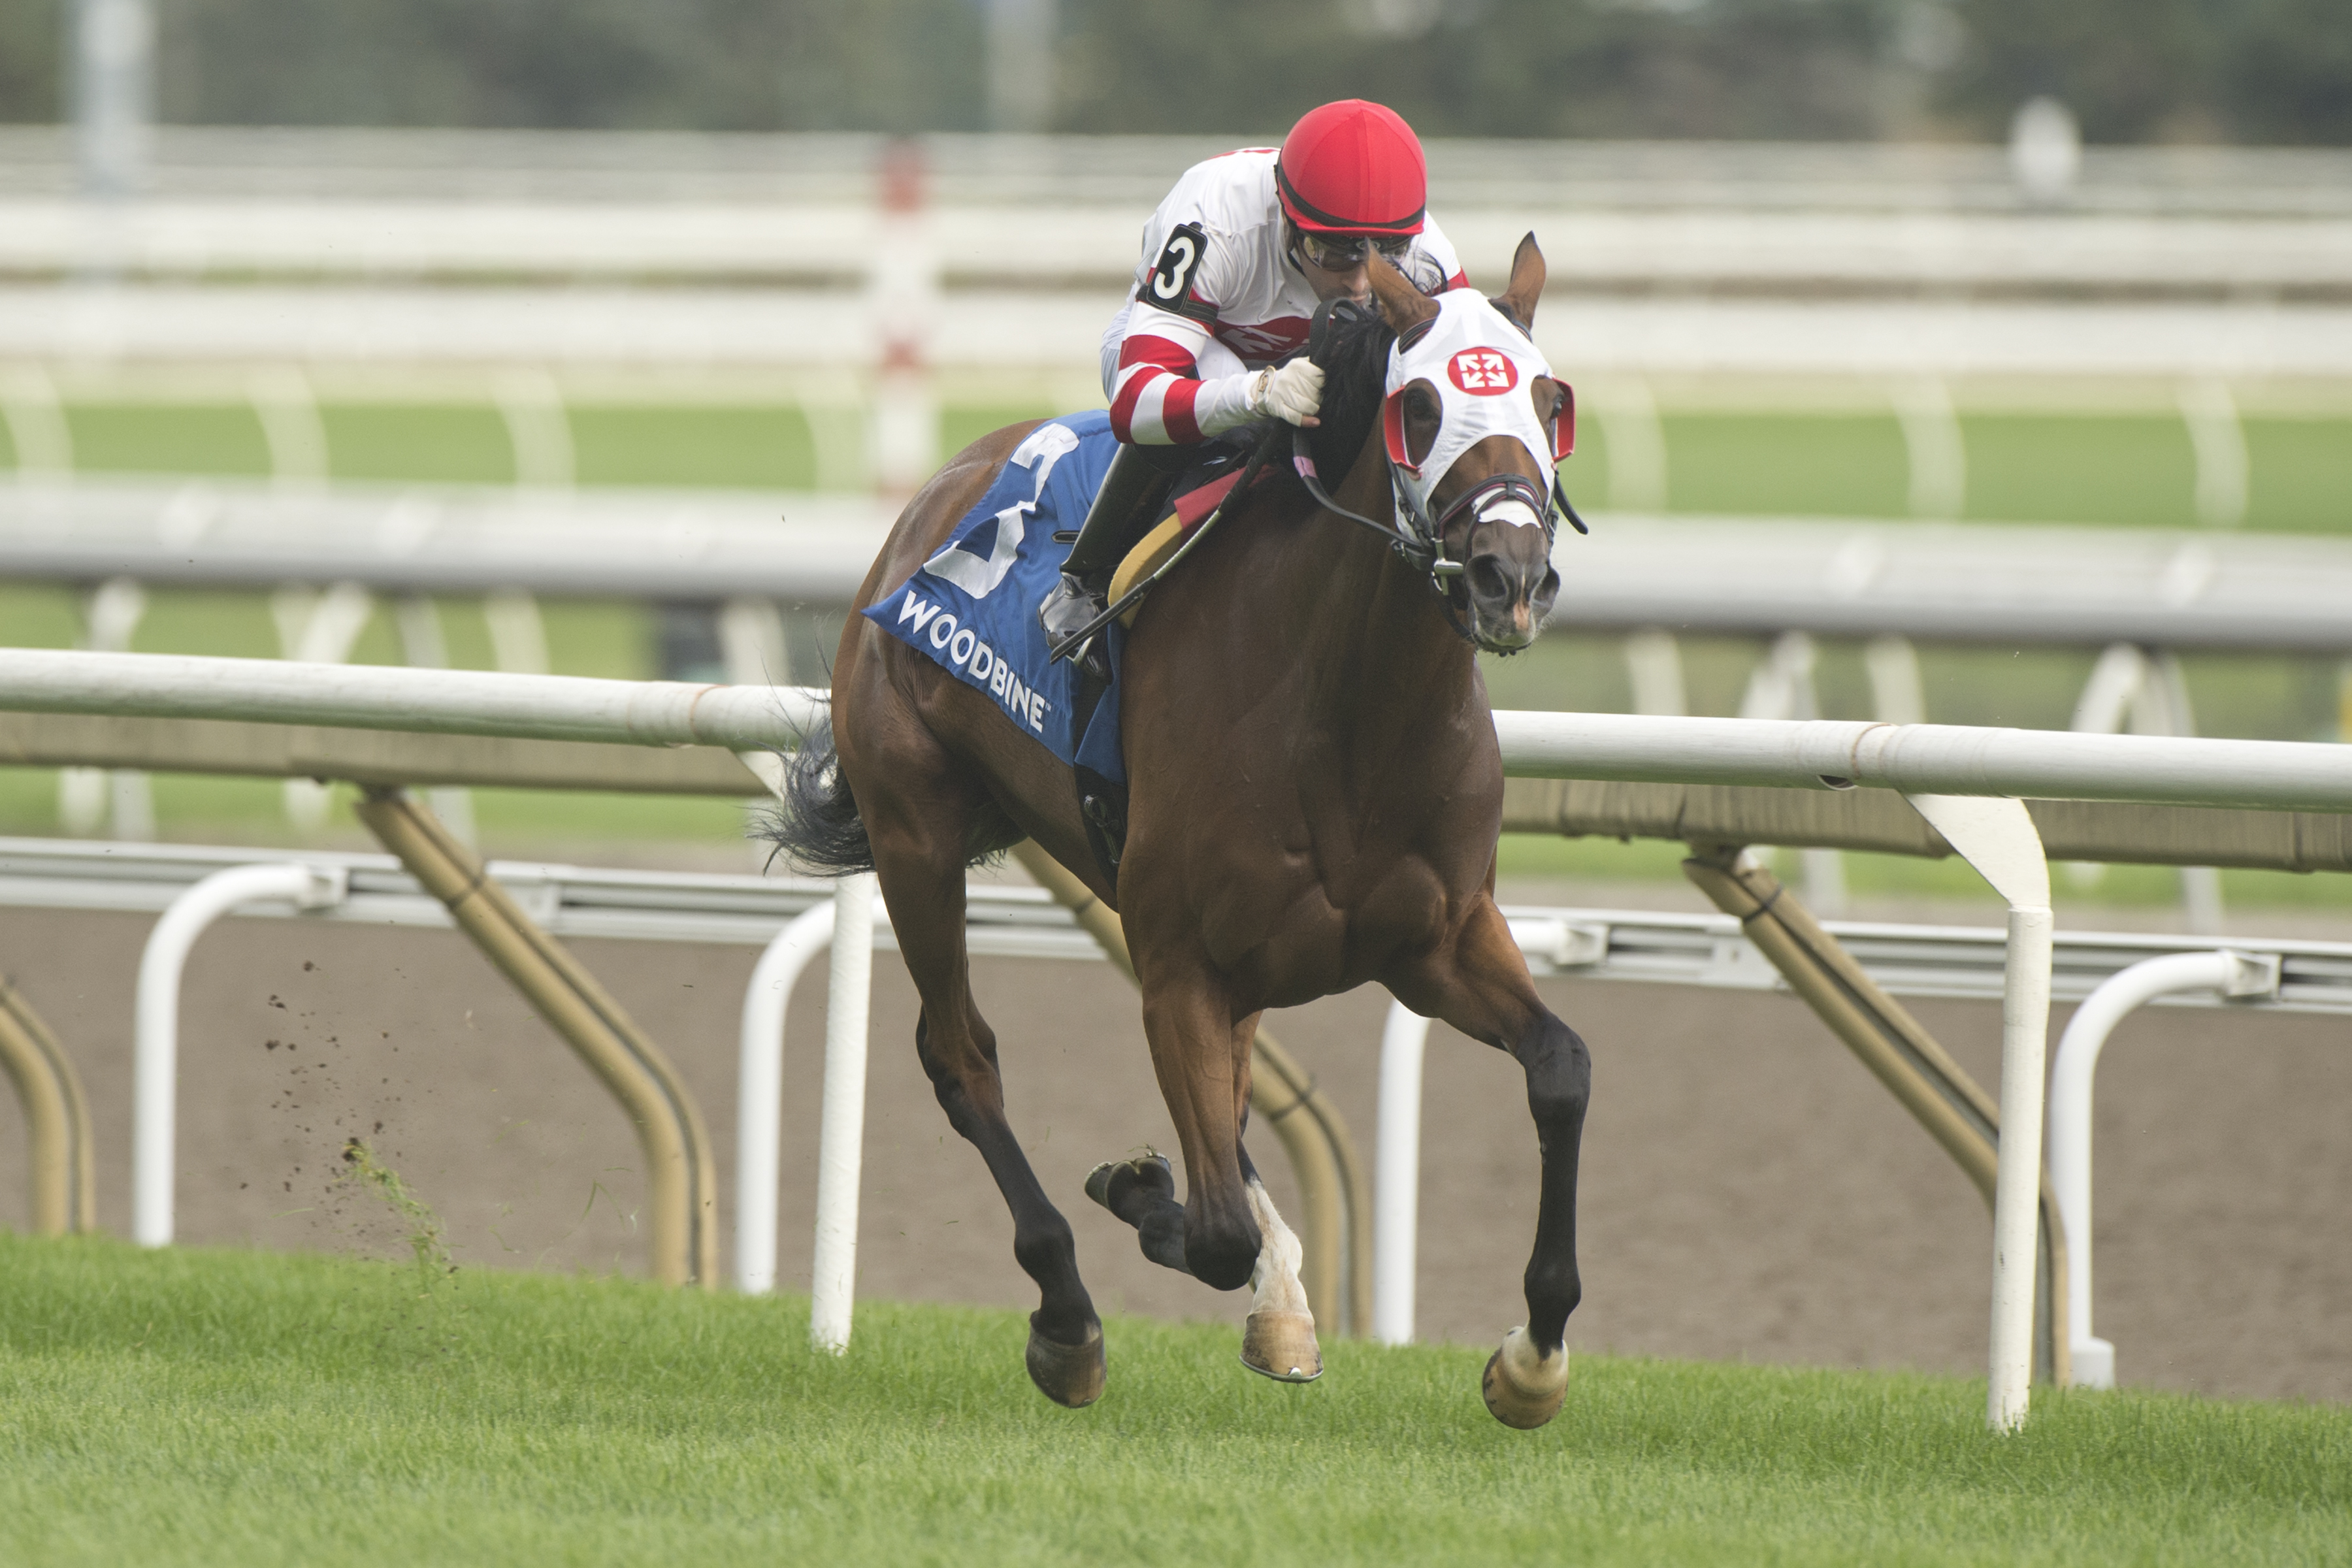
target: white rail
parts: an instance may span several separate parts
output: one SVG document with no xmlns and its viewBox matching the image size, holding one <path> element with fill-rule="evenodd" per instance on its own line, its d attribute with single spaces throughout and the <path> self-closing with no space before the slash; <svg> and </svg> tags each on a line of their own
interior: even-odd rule
<svg viewBox="0 0 2352 1568">
<path fill-rule="evenodd" d="M 1832 721 L 1795 721 L 1501 710 L 1494 716 L 1507 772 L 1516 776 L 1757 784 L 1807 788 L 1882 786 L 1911 794 L 2095 800 L 2352 811 L 2352 747 L 2317 743 L 2160 737 Z M 569 739 L 657 745 L 708 744 L 736 750 L 789 749 L 826 710 L 827 696 L 815 689 L 716 686 L 175 656 L 0 648 L 0 710 L 208 718 L 449 733 Z"/>
<path fill-rule="evenodd" d="M 341 901 L 299 917 L 336 924 L 451 929 L 446 911 L 386 855 L 0 837 L 0 906 L 159 914 L 191 886 L 219 870 L 266 860 L 299 862 L 342 877 L 349 889 Z M 767 948 L 799 915 L 833 907 L 835 884 L 813 879 L 608 869 L 498 859 L 488 869 L 544 930 L 559 937 L 696 942 Z M 1510 926 L 1534 974 L 1749 991 L 1783 990 L 1784 983 L 1728 915 L 1507 906 Z M 2053 997 L 2076 1002 L 2135 963 L 2187 950 L 2251 950 L 2283 961 L 2279 994 L 2230 1002 L 2234 1009 L 2352 1015 L 2352 943 L 2061 931 L 2056 940 Z M 1995 1000 L 2002 991 L 2006 933 L 1998 926 L 1930 926 L 1832 921 L 1823 923 L 1882 987 L 1899 996 Z M 974 883 L 967 890 L 967 939 L 975 955 L 1098 962 L 1101 951 L 1061 907 L 1037 888 Z M 290 919 L 292 907 L 265 903 L 232 911 L 238 919 Z M 2165 1005 L 2217 1006 L 2215 998 L 2192 994 L 2159 998 Z M 877 949 L 897 947 L 887 920 L 875 930 Z"/>
<path fill-rule="evenodd" d="M 560 366 L 817 367 L 860 373 L 877 362 L 884 336 L 854 291 L 725 288 L 649 290 L 595 284 L 563 289 L 256 286 L 232 289 L 157 283 L 98 289 L 61 284 L 0 286 L 0 357 L 70 362 L 167 361 L 412 366 L 512 363 Z M 1554 361 L 1586 377 L 1603 374 L 1863 376 L 2345 377 L 2352 374 L 2352 309 L 2326 304 L 2242 305 L 1815 300 L 1685 300 L 1595 294 L 1547 300 L 1535 334 Z M 1116 285 L 1055 293 L 982 287 L 945 295 L 925 346 L 936 368 L 1024 369 L 1084 375 L 1094 368 L 1093 349 L 1124 290 Z"/>
<path fill-rule="evenodd" d="M 2155 647 L 2352 651 L 2352 542 L 2333 538 L 1834 519 L 1747 519 L 1609 512 L 1592 538 L 1564 538 L 1557 551 L 1563 581 L 1554 623 L 1563 627 L 1867 637 L 2023 644 L 2123 642 Z M 126 576 L 142 583 L 253 586 L 351 582 L 384 592 L 479 592 L 520 586 L 538 593 L 721 600 L 750 595 L 845 606 L 865 579 L 893 512 L 872 497 L 824 493 L 520 492 L 509 488 L 342 486 L 302 494 L 258 481 L 148 482 L 79 476 L 71 487 L 0 486 L 0 575 L 85 583 Z"/>
<path fill-rule="evenodd" d="M 745 991 L 740 1032 L 738 1100 L 738 1172 L 735 1222 L 736 1288 L 746 1294 L 767 1294 L 774 1289 L 778 1242 L 777 1194 L 781 1165 L 781 1105 L 785 1025 L 791 994 L 807 963 L 832 942 L 835 905 L 827 901 L 797 915 L 764 949 Z"/>
<path fill-rule="evenodd" d="M 210 269 L 336 279 L 508 272 L 535 279 L 648 274 L 703 279 L 840 276 L 875 250 L 880 225 L 870 203 L 172 199 L 121 204 L 97 213 L 69 198 L 0 197 L 0 268 L 73 274 L 96 254 L 124 268 L 186 278 Z M 2165 217 L 2153 215 L 1780 211 L 1604 211 L 1562 207 L 1556 199 L 1498 209 L 1438 202 L 1448 235 L 1465 258 L 1501 258 L 1532 227 L 1545 243 L 1554 289 L 1632 279 L 1690 283 L 2001 286 L 2286 288 L 2352 283 L 2352 223 L 2341 219 Z M 1119 287 L 1137 265 L 1137 222 L 1184 165 L 1169 163 L 1161 184 L 1119 203 L 940 203 L 929 209 L 933 225 L 956 239 L 947 265 L 1036 283 Z"/>
<path fill-rule="evenodd" d="M 299 910 L 318 910 L 341 900 L 347 882 L 340 868 L 291 863 L 243 866 L 219 870 L 176 897 L 151 933 L 142 956 L 135 994 L 133 1237 L 140 1245 L 153 1247 L 169 1245 L 174 1233 L 177 1047 L 181 978 L 190 949 L 213 921 L 240 906 L 262 900 L 279 900 Z"/>
<path fill-rule="evenodd" d="M 789 749 L 828 709 L 825 692 L 800 688 L 736 687 L 391 667 L 330 665 L 292 661 L 0 649 L 0 710 L 158 717 L 204 717 L 439 733 L 517 736 L 656 745 L 707 744 L 735 750 Z"/>
<path fill-rule="evenodd" d="M 2093 1335 L 2092 1112 L 2095 1068 L 2108 1037 L 2126 1015 L 2148 1002 L 2176 992 L 2200 991 L 2233 1000 L 2276 995 L 2283 977 L 2280 955 L 2226 949 L 2148 958 L 2106 979 L 2078 1007 L 2061 1040 L 2049 1087 L 2047 1170 L 2065 1228 L 2067 1241 L 2069 1335 L 2074 1383 L 2097 1389 L 2115 1387 L 2115 1345 Z"/>
<path fill-rule="evenodd" d="M 829 984 L 825 1067 L 822 1097 L 816 1218 L 812 1273 L 811 1344 L 817 1349 L 839 1354 L 848 1348 L 854 1307 L 871 972 L 877 883 L 871 873 L 841 878 L 835 896 L 835 931 Z"/>
</svg>

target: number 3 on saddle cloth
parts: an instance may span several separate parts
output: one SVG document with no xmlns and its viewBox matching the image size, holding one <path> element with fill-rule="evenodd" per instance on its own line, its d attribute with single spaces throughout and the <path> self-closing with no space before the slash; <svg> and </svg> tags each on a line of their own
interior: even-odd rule
<svg viewBox="0 0 2352 1568">
<path fill-rule="evenodd" d="M 1125 627 L 1115 622 L 1097 634 L 1110 679 L 1099 679 L 1076 659 L 1051 662 L 1035 608 L 1057 580 L 1070 544 L 1053 536 L 1079 527 L 1118 448 L 1107 412 L 1096 411 L 1051 420 L 1038 426 L 1016 447 L 986 492 L 921 568 L 862 613 L 884 630 L 992 699 L 1013 723 L 1073 768 L 1089 841 L 1106 875 L 1115 881 L 1126 832 L 1127 776 L 1120 741 L 1118 702 L 1109 700 L 1121 667 Z M 1178 526 L 1156 528 L 1139 551 L 1161 554 L 1222 498 L 1238 473 L 1228 473 L 1173 502 Z M 1124 592 L 1135 564 L 1133 557 L 1118 574 L 1118 592 Z"/>
</svg>

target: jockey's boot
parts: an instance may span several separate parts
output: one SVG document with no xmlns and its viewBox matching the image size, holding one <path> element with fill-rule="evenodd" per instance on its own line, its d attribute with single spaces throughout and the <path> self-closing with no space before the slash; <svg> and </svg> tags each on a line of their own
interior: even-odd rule
<svg viewBox="0 0 2352 1568">
<path fill-rule="evenodd" d="M 1041 603 L 1038 614 L 1051 647 L 1058 647 L 1106 612 L 1109 582 L 1120 561 L 1160 516 L 1166 497 L 1179 472 L 1195 456 L 1190 448 L 1143 447 L 1122 442 L 1115 455 L 1065 563 L 1058 584 Z M 1098 674 L 1108 674 L 1094 658 L 1094 638 L 1062 651 L 1097 665 Z"/>
</svg>

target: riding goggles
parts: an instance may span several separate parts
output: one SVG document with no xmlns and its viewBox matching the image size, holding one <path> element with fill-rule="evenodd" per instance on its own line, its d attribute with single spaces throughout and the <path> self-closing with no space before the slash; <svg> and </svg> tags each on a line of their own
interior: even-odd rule
<svg viewBox="0 0 2352 1568">
<path fill-rule="evenodd" d="M 1375 251 L 1393 263 L 1403 258 L 1412 247 L 1414 237 L 1407 235 L 1388 236 L 1324 234 L 1301 230 L 1297 237 L 1299 252 L 1304 259 L 1322 271 L 1346 272 L 1364 264 L 1370 253 Z"/>
</svg>

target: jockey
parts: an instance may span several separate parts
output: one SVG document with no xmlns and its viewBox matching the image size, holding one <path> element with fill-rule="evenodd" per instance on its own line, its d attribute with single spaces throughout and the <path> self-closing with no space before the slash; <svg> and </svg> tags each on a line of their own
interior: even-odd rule
<svg viewBox="0 0 2352 1568">
<path fill-rule="evenodd" d="M 1451 246 L 1425 214 L 1426 166 L 1419 140 L 1401 117 L 1383 106 L 1354 99 L 1323 105 L 1302 117 L 1278 149 L 1251 147 L 1210 159 L 1186 171 L 1147 223 L 1134 292 L 1101 340 L 1103 383 L 1119 447 L 1055 587 L 1038 611 L 1051 646 L 1065 642 L 1106 611 L 1108 578 L 1126 552 L 1157 517 L 1166 493 L 1200 443 L 1257 419 L 1278 418 L 1301 426 L 1316 424 L 1324 373 L 1303 357 L 1275 364 L 1305 344 L 1317 303 L 1344 297 L 1369 301 L 1369 257 L 1375 248 L 1427 294 L 1468 286 Z"/>
</svg>

